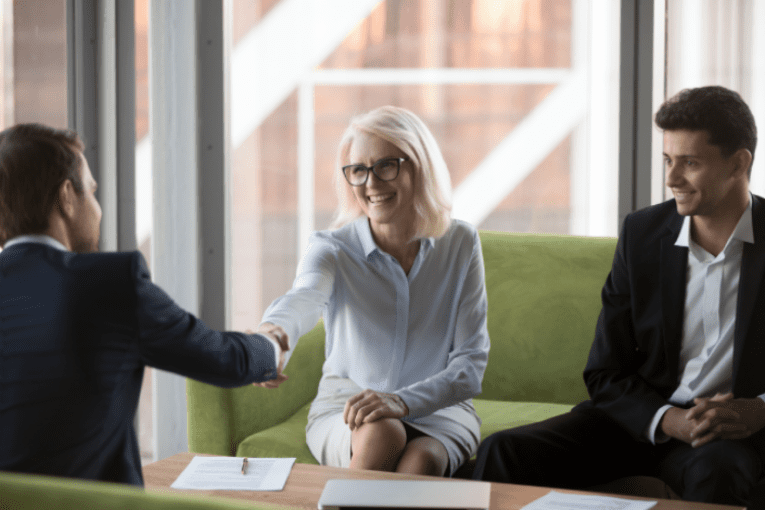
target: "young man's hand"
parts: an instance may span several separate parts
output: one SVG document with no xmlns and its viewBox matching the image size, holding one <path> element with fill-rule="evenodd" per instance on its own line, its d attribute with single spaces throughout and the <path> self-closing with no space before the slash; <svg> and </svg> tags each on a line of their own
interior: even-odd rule
<svg viewBox="0 0 765 510">
<path fill-rule="evenodd" d="M 743 439 L 757 432 L 765 426 L 765 402 L 758 398 L 734 398 L 732 393 L 718 394 L 710 398 L 700 398 L 694 399 L 695 406 L 687 411 L 686 417 L 693 423 L 694 427 L 690 434 L 693 446 L 698 447 L 717 439 Z"/>
<path fill-rule="evenodd" d="M 694 399 L 695 406 L 687 410 L 676 408 L 669 409 L 665 414 L 660 424 L 661 431 L 669 436 L 690 444 L 695 448 L 699 447 L 719 439 L 743 439 L 757 432 L 765 426 L 765 403 L 760 399 L 733 398 L 732 393 L 718 394 L 713 397 Z"/>
<path fill-rule="evenodd" d="M 276 378 L 263 382 L 252 384 L 255 386 L 272 389 L 277 388 L 289 378 L 282 373 L 285 362 L 285 353 L 289 348 L 288 334 L 281 327 L 271 323 L 262 323 L 258 329 L 257 333 L 265 336 L 278 344 L 280 351 L 277 366 L 277 374 Z M 247 334 L 254 334 L 248 329 Z"/>
</svg>

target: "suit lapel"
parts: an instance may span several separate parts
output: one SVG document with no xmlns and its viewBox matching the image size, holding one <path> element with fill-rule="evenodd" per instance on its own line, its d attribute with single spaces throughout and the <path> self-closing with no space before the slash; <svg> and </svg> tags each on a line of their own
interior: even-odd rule
<svg viewBox="0 0 765 510">
<path fill-rule="evenodd" d="M 662 315 L 666 357 L 672 381 L 677 380 L 678 374 L 679 354 L 681 349 L 682 329 L 685 300 L 688 248 L 674 246 L 684 218 L 675 213 L 672 218 L 666 234 L 661 241 L 660 272 L 662 307 Z"/>
<path fill-rule="evenodd" d="M 735 385 L 736 375 L 740 364 L 745 342 L 747 338 L 759 291 L 762 284 L 765 271 L 765 205 L 760 198 L 753 195 L 752 209 L 754 238 L 754 244 L 744 243 L 736 312 L 736 323 L 734 337 L 733 366 L 733 379 Z"/>
</svg>

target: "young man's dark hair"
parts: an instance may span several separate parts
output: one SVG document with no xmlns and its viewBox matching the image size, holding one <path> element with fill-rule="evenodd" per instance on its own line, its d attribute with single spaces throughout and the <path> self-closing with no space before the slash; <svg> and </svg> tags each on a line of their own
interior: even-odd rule
<svg viewBox="0 0 765 510">
<path fill-rule="evenodd" d="M 720 86 L 708 86 L 691 89 L 685 89 L 663 103 L 655 116 L 656 126 L 665 131 L 687 130 L 692 131 L 705 131 L 709 133 L 709 143 L 719 147 L 723 156 L 727 158 L 743 147 L 754 156 L 757 140 L 757 132 L 754 118 L 750 109 L 738 93 Z"/>
<path fill-rule="evenodd" d="M 0 245 L 4 245 L 7 240 L 22 234 L 41 233 L 48 228 L 50 211 L 54 207 L 60 186 L 67 179 L 71 181 L 76 192 L 83 193 L 83 186 L 79 174 L 81 163 L 80 155 L 85 147 L 78 135 L 72 131 L 53 128 L 39 124 L 20 124 L 0 132 Z"/>
</svg>

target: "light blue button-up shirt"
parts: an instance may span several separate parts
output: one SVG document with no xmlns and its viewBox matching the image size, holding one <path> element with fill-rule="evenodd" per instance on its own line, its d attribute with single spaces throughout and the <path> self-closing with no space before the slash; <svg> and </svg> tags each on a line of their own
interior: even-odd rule
<svg viewBox="0 0 765 510">
<path fill-rule="evenodd" d="M 351 379 L 360 387 L 399 395 L 409 408 L 411 418 L 428 415 L 437 410 L 469 399 L 480 393 L 482 380 L 488 358 L 489 342 L 486 320 L 487 302 L 483 261 L 479 237 L 475 229 L 465 222 L 454 220 L 446 234 L 439 239 L 427 238 L 421 240 L 419 251 L 408 276 L 394 258 L 380 249 L 374 242 L 367 219 L 363 217 L 338 230 L 318 232 L 312 235 L 305 255 L 300 263 L 292 289 L 272 303 L 262 320 L 279 325 L 288 333 L 292 353 L 300 336 L 309 331 L 323 314 L 326 332 L 324 374 Z"/>
</svg>

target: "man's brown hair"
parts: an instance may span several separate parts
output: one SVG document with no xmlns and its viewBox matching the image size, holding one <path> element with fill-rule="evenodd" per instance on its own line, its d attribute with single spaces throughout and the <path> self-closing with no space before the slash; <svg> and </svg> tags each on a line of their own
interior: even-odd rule
<svg viewBox="0 0 765 510">
<path fill-rule="evenodd" d="M 77 193 L 83 193 L 83 184 L 80 176 L 81 154 L 85 146 L 76 133 L 70 130 L 56 129 L 40 124 L 19 124 L 0 132 L 0 245 L 4 246 L 7 240 L 20 235 L 41 233 L 47 230 L 49 225 L 49 215 L 56 202 L 59 188 L 66 180 L 70 180 Z"/>
</svg>

